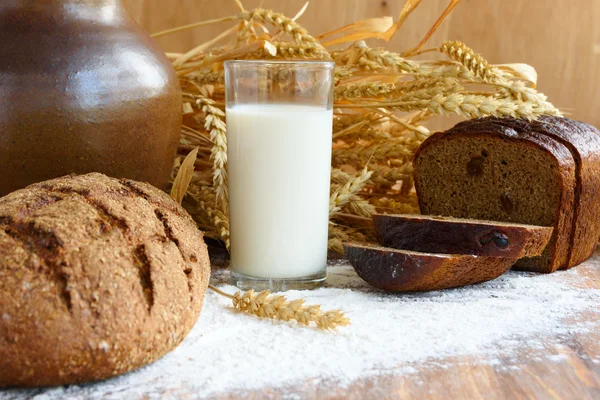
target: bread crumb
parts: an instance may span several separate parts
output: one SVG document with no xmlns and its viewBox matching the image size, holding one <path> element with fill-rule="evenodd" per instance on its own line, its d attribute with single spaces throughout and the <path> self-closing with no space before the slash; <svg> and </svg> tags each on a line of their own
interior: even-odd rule
<svg viewBox="0 0 600 400">
<path fill-rule="evenodd" d="M 2 319 L 6 321 L 10 320 L 11 318 L 10 314 L 6 313 L 5 312 L 2 316 Z"/>
</svg>

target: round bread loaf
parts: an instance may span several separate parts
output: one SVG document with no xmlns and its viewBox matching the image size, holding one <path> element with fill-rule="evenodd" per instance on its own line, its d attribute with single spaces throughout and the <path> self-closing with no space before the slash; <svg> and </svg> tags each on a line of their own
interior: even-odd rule
<svg viewBox="0 0 600 400">
<path fill-rule="evenodd" d="M 86 175 L 65 177 L 33 185 L 0 198 L 0 387 L 58 385 L 105 379 L 140 367 L 154 361 L 176 347 L 190 331 L 199 315 L 210 274 L 210 263 L 202 234 L 186 211 L 163 192 L 147 184 L 124 179 L 114 179 L 96 173 Z"/>
</svg>

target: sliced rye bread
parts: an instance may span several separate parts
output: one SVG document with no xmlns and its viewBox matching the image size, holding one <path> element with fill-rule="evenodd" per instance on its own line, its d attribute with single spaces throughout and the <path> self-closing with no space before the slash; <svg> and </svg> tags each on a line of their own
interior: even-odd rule
<svg viewBox="0 0 600 400">
<path fill-rule="evenodd" d="M 373 215 L 373 222 L 375 233 L 379 243 L 386 247 L 423 252 L 451 254 L 466 254 L 520 259 L 524 257 L 540 256 L 552 237 L 553 228 L 529 225 L 435 216 L 402 214 L 398 215 L 382 214 Z"/>
<path fill-rule="evenodd" d="M 510 269 L 516 259 L 496 257 L 483 257 L 472 255 L 457 255 L 425 253 L 374 246 L 350 243 L 344 245 L 346 257 L 361 278 L 374 287 L 384 290 L 398 292 L 429 291 L 446 289 L 464 286 L 487 281 L 497 278 Z"/>
<path fill-rule="evenodd" d="M 579 121 L 565 118 L 545 116 L 540 118 L 539 122 L 531 125 L 531 130 L 550 136 L 570 149 L 576 163 L 576 182 L 574 212 L 574 217 L 572 227 L 570 256 L 566 268 L 571 268 L 590 258 L 597 246 L 600 228 L 600 179 L 600 132 L 594 127 Z"/>
<path fill-rule="evenodd" d="M 588 259 L 593 253 L 597 246 L 598 238 L 600 234 L 600 219 L 598 215 L 600 208 L 600 178 L 596 176 L 600 171 L 600 132 L 594 127 L 579 121 L 565 118 L 549 116 L 542 116 L 538 121 L 529 121 L 511 118 L 496 118 L 490 117 L 473 120 L 472 123 L 492 123 L 512 128 L 519 132 L 535 132 L 552 138 L 569 149 L 574 160 L 576 168 L 575 175 L 574 207 L 568 255 L 568 262 L 560 269 L 569 269 Z"/>
<path fill-rule="evenodd" d="M 535 132 L 528 132 L 519 128 L 523 121 L 518 121 L 512 126 L 503 120 L 491 119 L 479 119 L 461 123 L 448 131 L 433 135 L 423 143 L 415 156 L 415 182 L 421 213 L 428 214 L 501 221 L 554 227 L 553 237 L 541 256 L 521 259 L 514 268 L 539 272 L 552 272 L 568 265 L 573 212 L 576 168 L 575 160 L 567 147 L 548 136 Z"/>
</svg>

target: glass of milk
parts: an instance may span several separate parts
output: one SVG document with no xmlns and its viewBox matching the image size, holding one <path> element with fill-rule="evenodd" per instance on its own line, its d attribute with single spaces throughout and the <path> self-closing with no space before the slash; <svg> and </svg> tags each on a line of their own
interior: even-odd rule
<svg viewBox="0 0 600 400">
<path fill-rule="evenodd" d="M 228 174 L 230 214 L 231 264 L 233 284 L 244 290 L 250 289 L 275 291 L 319 287 L 326 279 L 332 139 L 334 63 L 315 61 L 261 61 L 225 61 L 226 111 L 228 151 Z"/>
</svg>

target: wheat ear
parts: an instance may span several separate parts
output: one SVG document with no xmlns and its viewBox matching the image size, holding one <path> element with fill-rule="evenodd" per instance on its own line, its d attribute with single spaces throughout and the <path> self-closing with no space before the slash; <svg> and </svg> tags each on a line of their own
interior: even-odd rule
<svg viewBox="0 0 600 400">
<path fill-rule="evenodd" d="M 274 52 L 270 52 L 264 47 L 261 48 L 245 56 L 244 59 L 300 59 L 323 60 L 331 59 L 329 53 L 323 48 L 312 43 L 296 43 L 272 42 Z"/>
<path fill-rule="evenodd" d="M 352 99 L 370 97 L 380 97 L 392 92 L 396 86 L 392 84 L 385 84 L 370 82 L 365 83 L 341 85 L 335 88 L 335 100 L 337 101 L 347 99 Z"/>
<path fill-rule="evenodd" d="M 280 13 L 276 13 L 270 10 L 259 8 L 249 11 L 245 11 L 240 14 L 239 18 L 247 22 L 247 28 L 255 21 L 263 23 L 268 23 L 280 29 L 294 38 L 295 41 L 299 43 L 311 43 L 318 47 L 322 48 L 326 52 L 317 39 L 312 36 L 302 27 L 292 19 Z"/>
<path fill-rule="evenodd" d="M 381 69 L 390 69 L 395 72 L 400 73 L 415 73 L 419 68 L 417 62 L 403 58 L 400 54 L 388 51 L 382 48 L 370 48 L 363 42 L 359 42 L 355 45 L 363 50 L 363 54 L 361 59 L 371 61 Z"/>
<path fill-rule="evenodd" d="M 201 85 L 210 84 L 216 84 L 214 83 L 224 84 L 224 71 L 200 70 L 189 75 L 188 79 Z"/>
<path fill-rule="evenodd" d="M 341 186 L 330 195 L 330 216 L 334 215 L 340 211 L 344 205 L 348 203 L 352 198 L 354 196 L 358 194 L 367 183 L 371 177 L 372 173 L 366 167 L 362 170 L 361 174 L 349 180 L 342 186 Z"/>
<path fill-rule="evenodd" d="M 333 251 L 339 254 L 344 254 L 344 250 L 343 243 L 350 242 L 366 242 L 367 238 L 364 234 L 353 228 L 341 225 L 330 223 L 328 235 L 329 235 L 328 248 Z"/>
<path fill-rule="evenodd" d="M 216 196 L 210 187 L 203 187 L 197 195 L 201 209 L 205 212 L 207 217 L 214 227 L 217 238 L 224 242 L 228 250 L 230 249 L 230 238 L 229 219 L 226 211 L 219 209 L 216 199 Z"/>
<path fill-rule="evenodd" d="M 213 184 L 215 188 L 216 197 L 217 201 L 221 203 L 223 211 L 227 209 L 228 201 L 227 178 L 227 172 L 226 168 L 227 160 L 227 147 L 226 126 L 222 118 L 226 115 L 223 111 L 214 106 L 215 102 L 207 98 L 201 97 L 197 99 L 197 104 L 205 115 L 205 129 L 210 132 L 210 138 L 213 143 L 211 154 L 211 159 L 213 163 Z"/>
<path fill-rule="evenodd" d="M 533 88 L 527 87 L 525 82 L 516 80 L 518 81 L 511 81 L 498 84 L 503 88 L 499 91 L 506 98 L 535 104 L 536 107 L 547 110 L 546 114 L 559 116 L 563 114 L 551 103 L 547 101 L 547 97 L 542 93 L 537 91 Z"/>
<path fill-rule="evenodd" d="M 319 305 L 304 305 L 305 301 L 301 299 L 289 301 L 284 296 L 278 295 L 273 295 L 268 291 L 263 291 L 256 294 L 252 289 L 243 293 L 239 291 L 231 295 L 211 285 L 209 287 L 215 292 L 232 300 L 233 307 L 241 312 L 247 313 L 261 318 L 278 319 L 282 321 L 289 321 L 294 320 L 303 325 L 308 326 L 312 323 L 318 328 L 326 330 L 331 330 L 341 326 L 346 326 L 350 324 L 350 321 L 341 310 L 322 311 Z"/>
<path fill-rule="evenodd" d="M 416 194 L 412 193 L 407 195 L 394 196 L 394 198 L 384 196 L 372 199 L 371 202 L 380 210 L 386 213 L 418 214 L 419 212 L 418 200 L 417 199 Z"/>
<path fill-rule="evenodd" d="M 347 213 L 353 215 L 365 217 L 370 219 L 376 212 L 376 208 L 366 200 L 363 199 L 357 195 L 351 197 L 349 201 L 346 204 L 343 209 Z"/>
<path fill-rule="evenodd" d="M 413 164 L 409 161 L 398 167 L 392 168 L 385 166 L 386 167 L 372 166 L 371 168 L 374 173 L 371 180 L 379 189 L 388 189 L 396 185 L 398 181 L 405 182 L 412 179 L 414 171 Z"/>
<path fill-rule="evenodd" d="M 499 117 L 506 116 L 510 116 L 515 118 L 534 119 L 541 115 L 558 115 L 559 111 L 554 107 L 532 104 L 534 103 L 503 98 L 499 98 L 493 95 L 452 93 L 448 95 L 439 94 L 430 99 L 419 100 L 400 102 L 378 102 L 363 104 L 346 104 L 336 106 L 339 108 L 378 108 L 385 107 L 405 112 L 421 110 L 425 109 L 434 114 L 451 116 L 456 115 L 471 118 L 483 117 L 488 115 Z"/>
<path fill-rule="evenodd" d="M 354 144 L 351 147 L 334 149 L 332 152 L 332 161 L 335 166 L 346 164 L 357 166 L 365 165 L 370 159 L 373 161 L 386 161 L 390 159 L 409 157 L 413 156 L 415 151 L 419 146 L 421 141 L 405 138 L 394 138 L 381 143 L 375 143 L 370 145 Z"/>
<path fill-rule="evenodd" d="M 498 81 L 501 77 L 501 75 L 497 69 L 492 66 L 480 55 L 460 41 L 447 41 L 442 44 L 439 50 L 455 61 L 459 62 L 475 75 L 475 76 L 488 83 L 493 83 Z"/>
</svg>

